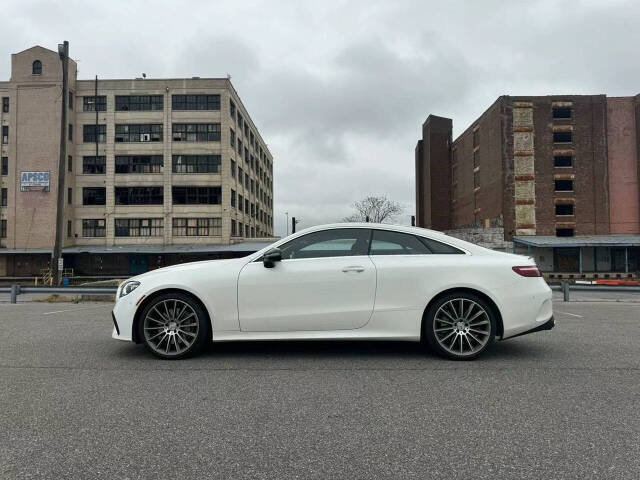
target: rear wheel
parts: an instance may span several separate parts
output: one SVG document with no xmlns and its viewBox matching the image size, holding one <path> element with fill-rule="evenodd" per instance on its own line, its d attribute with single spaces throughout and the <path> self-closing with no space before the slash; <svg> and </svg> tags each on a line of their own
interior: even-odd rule
<svg viewBox="0 0 640 480">
<path fill-rule="evenodd" d="M 450 359 L 463 360 L 474 359 L 487 349 L 494 339 L 496 328 L 496 320 L 493 311 L 486 301 L 472 294 L 465 292 L 453 292 L 437 300 L 427 311 L 423 329 L 423 335 L 431 349 L 440 355 Z"/>
<path fill-rule="evenodd" d="M 145 345 L 153 354 L 166 359 L 176 359 L 183 358 L 197 354 L 207 342 L 210 337 L 208 320 L 201 306 L 189 296 L 178 292 L 173 292 L 156 297 L 147 305 L 142 313 L 139 325 L 139 336 Z"/>
</svg>

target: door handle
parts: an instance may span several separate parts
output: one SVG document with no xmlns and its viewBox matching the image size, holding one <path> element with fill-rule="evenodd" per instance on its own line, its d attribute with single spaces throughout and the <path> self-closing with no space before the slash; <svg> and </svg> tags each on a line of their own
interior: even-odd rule
<svg viewBox="0 0 640 480">
<path fill-rule="evenodd" d="M 353 272 L 360 273 L 364 271 L 364 267 L 360 266 L 349 266 L 342 269 L 342 272 L 346 273 Z"/>
</svg>

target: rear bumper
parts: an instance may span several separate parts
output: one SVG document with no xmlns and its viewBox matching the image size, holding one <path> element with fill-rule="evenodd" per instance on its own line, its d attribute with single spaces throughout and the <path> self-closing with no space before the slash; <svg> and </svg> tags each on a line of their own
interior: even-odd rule
<svg viewBox="0 0 640 480">
<path fill-rule="evenodd" d="M 549 320 L 542 324 L 529 330 L 519 333 L 513 336 L 507 338 L 507 339 L 514 338 L 521 336 L 541 331 L 549 330 L 553 329 L 555 325 L 555 321 L 553 315 Z"/>
</svg>

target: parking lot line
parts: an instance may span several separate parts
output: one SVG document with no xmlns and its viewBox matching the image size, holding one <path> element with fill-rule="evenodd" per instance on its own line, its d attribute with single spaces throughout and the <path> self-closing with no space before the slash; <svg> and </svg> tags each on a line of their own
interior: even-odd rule
<svg viewBox="0 0 640 480">
<path fill-rule="evenodd" d="M 557 311 L 556 309 L 555 313 L 557 313 L 572 316 L 582 318 L 584 318 L 583 315 L 576 314 L 565 312 Z"/>
<path fill-rule="evenodd" d="M 56 311 L 48 312 L 43 313 L 43 315 L 49 315 L 73 311 L 77 311 L 93 309 L 103 308 L 106 306 L 104 305 L 99 305 L 97 306 L 88 307 L 82 308 L 75 308 Z"/>
</svg>

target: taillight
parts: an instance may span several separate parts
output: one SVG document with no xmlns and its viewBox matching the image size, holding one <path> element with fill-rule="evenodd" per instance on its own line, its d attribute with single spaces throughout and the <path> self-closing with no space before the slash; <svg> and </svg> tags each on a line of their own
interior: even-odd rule
<svg viewBox="0 0 640 480">
<path fill-rule="evenodd" d="M 535 266 L 516 266 L 512 267 L 513 271 L 520 275 L 524 277 L 541 277 L 542 275 L 538 267 L 534 265 Z"/>
</svg>

